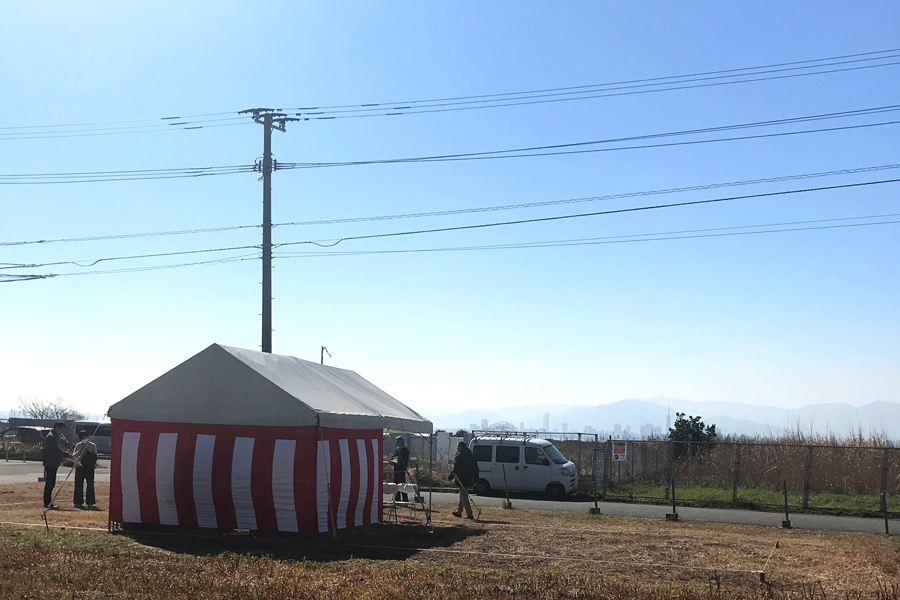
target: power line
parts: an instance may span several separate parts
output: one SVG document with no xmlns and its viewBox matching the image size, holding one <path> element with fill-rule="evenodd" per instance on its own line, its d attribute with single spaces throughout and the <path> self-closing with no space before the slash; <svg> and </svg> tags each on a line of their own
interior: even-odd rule
<svg viewBox="0 0 900 600">
<path fill-rule="evenodd" d="M 279 163 L 278 170 L 340 167 L 382 164 L 423 163 L 432 162 L 447 162 L 552 156 L 582 154 L 628 150 L 682 146 L 756 139 L 760 139 L 817 133 L 850 130 L 899 124 L 900 120 L 874 123 L 837 127 L 743 136 L 654 144 L 648 144 L 595 149 L 540 152 L 530 152 L 543 148 L 539 147 L 441 156 L 431 156 L 391 159 L 324 163 Z M 598 141 L 556 145 L 552 147 L 573 147 L 594 144 L 610 143 L 615 140 L 599 140 Z M 659 134 L 660 137 L 674 134 Z"/>
<path fill-rule="evenodd" d="M 783 176 L 750 180 L 698 185 L 685 187 L 577 198 L 493 206 L 414 213 L 334 219 L 279 223 L 273 226 L 300 226 L 321 225 L 431 217 L 499 211 L 541 207 L 629 198 L 695 191 L 806 179 L 887 170 L 900 168 L 900 164 L 887 165 Z"/>
<path fill-rule="evenodd" d="M 0 269 L 39 268 L 51 266 L 70 265 L 75 265 L 81 267 L 91 267 L 102 262 L 139 259 L 148 258 L 156 258 L 174 256 L 250 249 L 255 248 L 259 248 L 259 246 L 235 246 L 228 247 L 159 253 L 125 256 L 107 257 L 96 259 L 87 259 L 75 261 L 61 261 L 45 263 L 17 264 L 3 263 L 10 266 L 0 267 Z"/>
<path fill-rule="evenodd" d="M 537 248 L 597 245 L 722 237 L 835 229 L 894 224 L 900 224 L 900 220 L 894 220 L 860 223 L 750 231 L 731 231 L 724 233 L 702 233 L 691 235 L 681 235 L 686 233 L 731 230 L 764 227 L 772 227 L 811 223 L 821 223 L 839 221 L 900 216 L 896 214 L 863 216 L 757 225 L 751 225 L 647 234 L 634 234 L 623 236 L 610 236 L 603 238 L 591 238 L 510 244 L 500 244 L 477 246 L 391 250 L 284 253 L 275 255 L 274 258 L 306 258 L 365 255 L 424 253 Z M 206 261 L 95 271 L 86 271 L 56 274 L 28 274 L 22 275 L 0 274 L 0 283 L 5 283 L 72 276 L 115 274 L 221 264 L 251 260 L 259 260 L 259 254 L 253 254 Z"/>
<path fill-rule="evenodd" d="M 5 246 L 15 246 L 56 243 L 79 242 L 102 241 L 121 239 L 128 239 L 161 236 L 167 236 L 206 233 L 219 232 L 254 228 L 258 229 L 262 225 L 241 225 L 239 226 L 230 226 L 167 231 L 109 235 L 85 237 L 59 238 L 53 239 L 32 240 L 13 242 L 0 242 L 0 247 Z"/>
<path fill-rule="evenodd" d="M 307 221 L 274 223 L 273 227 L 327 225 L 336 224 L 433 217 L 542 207 L 649 196 L 770 183 L 873 172 L 900 168 L 900 164 L 883 165 L 746 180 L 681 187 L 568 199 L 479 207 L 415 213 L 370 216 Z M 258 229 L 262 225 L 254 224 L 205 228 L 78 237 L 0 242 L 0 246 L 17 246 L 57 243 L 89 242 L 162 236 L 170 236 L 221 232 L 248 229 Z"/>
<path fill-rule="evenodd" d="M 791 67 L 795 70 L 808 69 L 819 69 L 834 65 L 891 60 L 899 56 L 900 48 L 890 49 L 803 60 L 668 76 L 635 79 L 584 85 L 526 90 L 522 91 L 384 102 L 296 107 L 284 110 L 310 111 L 314 110 L 329 111 L 341 109 L 361 109 L 376 110 L 380 107 L 394 111 L 404 108 L 399 105 L 426 105 L 438 103 L 493 99 L 497 101 L 540 94 L 559 93 L 590 93 L 600 88 L 638 84 L 667 85 L 683 83 L 685 79 L 709 76 L 742 77 L 752 76 L 766 69 L 790 70 L 781 67 Z M 20 139 L 56 133 L 66 135 L 74 135 L 92 131 L 96 134 L 117 134 L 132 131 L 165 131 L 224 121 L 241 121 L 233 125 L 251 123 L 249 119 L 234 116 L 238 111 L 227 111 L 177 115 L 149 118 L 78 122 L 74 123 L 0 126 L 0 139 Z M 872 66 L 890 66 L 885 64 Z"/>
<path fill-rule="evenodd" d="M 691 89 L 696 89 L 765 81 L 777 80 L 885 67 L 899 65 L 899 61 L 870 65 L 866 65 L 812 72 L 727 81 L 686 85 L 670 85 L 666 87 L 625 91 L 615 91 L 605 90 L 601 93 L 592 93 L 585 95 L 572 96 L 564 94 L 546 94 L 552 98 L 536 99 L 529 98 L 542 98 L 542 96 L 524 96 L 519 100 L 473 106 L 457 106 L 462 103 L 435 104 L 433 108 L 420 108 L 412 106 L 406 106 L 379 112 L 360 114 L 364 109 L 359 109 L 343 111 L 297 112 L 295 114 L 305 120 L 325 120 L 390 116 L 433 113 L 454 112 L 469 110 L 566 102 L 581 100 L 634 95 Z M 612 90 L 646 86 L 627 86 L 623 88 L 610 88 Z M 671 83 L 684 83 L 703 80 L 703 79 Z M 899 54 L 888 58 L 900 58 Z M 346 112 L 355 114 L 340 114 Z"/>
<path fill-rule="evenodd" d="M 246 173 L 255 171 L 255 165 L 231 165 L 229 166 L 195 167 L 136 170 L 53 173 L 0 174 L 0 185 L 36 185 L 127 181 L 187 178 Z"/>
<path fill-rule="evenodd" d="M 118 135 L 140 133 L 166 132 L 205 129 L 246 125 L 251 122 L 241 117 L 233 117 L 231 118 L 192 122 L 175 122 L 167 124 L 144 126 L 135 126 L 83 129 L 69 129 L 22 131 L 0 132 L 0 142 L 4 141 L 38 139 L 48 139 Z M 231 121 L 224 124 L 218 121 Z"/>
<path fill-rule="evenodd" d="M 158 265 L 98 271 L 85 271 L 65 273 L 30 274 L 26 275 L 8 275 L 0 274 L 0 283 L 9 283 L 19 281 L 77 276 L 127 273 L 171 269 L 195 266 L 205 266 L 253 260 L 259 260 L 259 255 L 243 255 L 206 261 L 162 265 Z"/>
<path fill-rule="evenodd" d="M 290 108 L 286 110 L 318 110 L 348 108 L 362 108 L 382 105 L 394 107 L 400 105 L 451 101 L 541 93 L 573 90 L 589 88 L 666 80 L 737 72 L 813 63 L 885 54 L 891 54 L 900 52 L 900 48 L 891 49 L 805 60 L 722 70 L 702 72 L 679 75 L 640 79 L 565 87 L 549 88 L 512 92 L 437 98 L 421 100 L 410 100 L 357 104 Z"/>
<path fill-rule="evenodd" d="M 597 245 L 623 243 L 693 239 L 774 233 L 781 233 L 893 224 L 900 224 L 900 220 L 892 220 L 863 223 L 846 224 L 751 231 L 733 231 L 726 233 L 694 233 L 792 225 L 888 217 L 899 217 L 900 213 L 893 214 L 853 217 L 755 225 L 749 225 L 645 234 L 633 234 L 627 235 L 552 241 L 455 247 L 385 250 L 369 250 L 281 253 L 274 258 L 312 258 L 316 257 L 419 253 L 536 248 Z"/>
<path fill-rule="evenodd" d="M 9 126 L 0 126 L 0 130 L 11 130 L 34 129 L 69 127 L 85 127 L 103 125 L 110 125 L 136 123 L 151 123 L 190 119 L 198 119 L 216 116 L 233 115 L 235 111 L 222 112 L 191 114 L 151 118 L 122 120 L 99 121 L 63 124 L 47 124 L 31 125 Z"/>
<path fill-rule="evenodd" d="M 296 245 L 315 245 L 321 247 L 333 247 L 342 242 L 347 241 L 416 235 L 423 234 L 477 229 L 579 218 L 689 206 L 725 202 L 744 199 L 770 197 L 831 190 L 853 188 L 883 184 L 900 182 L 900 178 L 849 184 L 781 191 L 747 195 L 646 206 L 617 209 L 587 213 L 543 217 L 510 221 L 408 231 L 345 237 L 327 243 L 312 240 L 284 243 L 276 245 L 278 247 Z"/>
</svg>

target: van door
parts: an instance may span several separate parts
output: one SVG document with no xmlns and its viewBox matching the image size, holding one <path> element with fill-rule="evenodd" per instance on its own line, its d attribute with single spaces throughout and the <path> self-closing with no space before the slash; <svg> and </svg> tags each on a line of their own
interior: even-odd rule
<svg viewBox="0 0 900 600">
<path fill-rule="evenodd" d="M 509 490 L 518 490 L 522 489 L 522 471 L 520 463 L 521 459 L 521 448 L 517 445 L 496 445 L 496 460 L 494 477 L 497 481 L 496 489 L 504 489 L 504 469 L 506 479 L 505 483 Z"/>
<path fill-rule="evenodd" d="M 495 487 L 495 482 L 493 476 L 493 450 L 494 446 L 490 444 L 482 444 L 476 442 L 472 448 L 473 455 L 479 468 L 479 478 L 486 480 L 491 487 Z"/>
<path fill-rule="evenodd" d="M 531 491 L 544 491 L 551 481 L 552 471 L 551 462 L 542 449 L 536 446 L 526 446 L 524 449 L 524 460 L 522 480 L 523 489 Z"/>
</svg>

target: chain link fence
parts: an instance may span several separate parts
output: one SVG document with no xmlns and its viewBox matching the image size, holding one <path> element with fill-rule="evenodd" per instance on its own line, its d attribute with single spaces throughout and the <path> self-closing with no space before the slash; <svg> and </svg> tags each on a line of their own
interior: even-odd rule
<svg viewBox="0 0 900 600">
<path fill-rule="evenodd" d="M 593 433 L 540 432 L 533 435 L 552 442 L 579 470 L 579 492 L 598 496 L 606 501 L 655 503 L 664 504 L 671 501 L 671 487 L 674 480 L 678 503 L 686 505 L 784 510 L 786 495 L 788 510 L 868 516 L 900 517 L 900 448 L 862 445 L 809 444 L 726 440 L 713 443 L 676 442 L 663 439 L 614 441 Z M 481 432 L 495 436 L 499 432 Z"/>
</svg>

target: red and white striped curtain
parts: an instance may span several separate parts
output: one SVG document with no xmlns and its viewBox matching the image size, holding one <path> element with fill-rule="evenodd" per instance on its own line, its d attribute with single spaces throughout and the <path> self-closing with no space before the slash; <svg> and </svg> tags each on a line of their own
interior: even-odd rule
<svg viewBox="0 0 900 600">
<path fill-rule="evenodd" d="M 111 467 L 110 520 L 116 522 L 228 529 L 314 533 L 374 523 L 381 519 L 382 431 L 350 430 L 309 427 L 282 427 L 181 424 L 113 420 L 113 451 Z"/>
</svg>

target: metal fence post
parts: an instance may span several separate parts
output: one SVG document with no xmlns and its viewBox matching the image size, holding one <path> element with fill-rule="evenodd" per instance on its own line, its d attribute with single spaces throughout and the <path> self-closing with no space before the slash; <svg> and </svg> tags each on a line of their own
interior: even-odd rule
<svg viewBox="0 0 900 600">
<path fill-rule="evenodd" d="M 734 471 L 733 488 L 732 503 L 736 504 L 738 500 L 738 489 L 740 477 L 740 471 L 741 455 L 742 445 L 738 443 L 735 448 L 735 462 Z"/>
<path fill-rule="evenodd" d="M 610 438 L 606 443 L 603 462 L 603 470 L 602 491 L 603 499 L 606 500 L 608 487 L 611 452 L 612 443 Z"/>
<path fill-rule="evenodd" d="M 580 482 L 582 474 L 581 468 L 582 464 L 582 450 L 581 446 L 582 440 L 582 434 L 578 432 L 577 437 L 577 443 L 578 447 L 577 456 L 577 463 L 576 467 L 577 471 L 576 484 L 576 491 L 580 486 Z"/>
<path fill-rule="evenodd" d="M 803 509 L 807 509 L 808 507 L 811 486 L 811 482 L 813 463 L 813 456 L 814 446 L 808 446 L 807 460 L 805 474 L 804 491 L 802 505 Z"/>
<path fill-rule="evenodd" d="M 889 448 L 884 448 L 883 453 L 881 487 L 881 493 L 882 511 L 886 513 L 887 509 L 888 478 L 889 456 Z"/>
<path fill-rule="evenodd" d="M 672 478 L 673 445 L 671 440 L 666 440 L 665 445 L 666 451 L 665 478 L 667 483 L 671 482 Z M 669 498 L 670 489 L 668 484 L 665 489 L 664 499 L 668 500 Z"/>
</svg>

